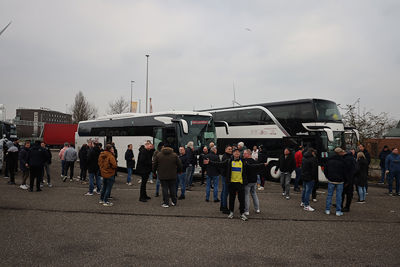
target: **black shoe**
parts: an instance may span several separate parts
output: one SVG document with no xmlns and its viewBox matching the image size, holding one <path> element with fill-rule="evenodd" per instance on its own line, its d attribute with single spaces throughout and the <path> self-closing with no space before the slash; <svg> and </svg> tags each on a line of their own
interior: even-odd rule
<svg viewBox="0 0 400 267">
<path fill-rule="evenodd" d="M 342 212 L 348 212 L 351 210 L 347 207 L 346 207 L 342 209 Z"/>
<path fill-rule="evenodd" d="M 147 202 L 147 199 L 143 198 L 140 198 L 139 201 L 142 202 Z"/>
<path fill-rule="evenodd" d="M 148 200 L 150 200 L 152 198 L 148 196 L 144 197 Z"/>
<path fill-rule="evenodd" d="M 156 192 L 155 197 L 159 197 L 159 193 L 157 193 Z"/>
<path fill-rule="evenodd" d="M 15 185 L 15 182 L 8 181 L 7 184 L 10 185 Z"/>
<path fill-rule="evenodd" d="M 42 190 L 41 189 L 37 189 L 36 192 L 41 192 Z"/>
<path fill-rule="evenodd" d="M 221 200 L 218 199 L 214 200 L 214 202 L 221 202 L 219 201 Z"/>
<path fill-rule="evenodd" d="M 204 201 L 209 202 L 209 200 L 207 199 Z"/>
<path fill-rule="evenodd" d="M 300 189 L 298 188 L 294 188 L 295 193 L 296 192 L 300 192 Z"/>
<path fill-rule="evenodd" d="M 332 204 L 333 207 L 336 207 L 336 204 Z"/>
<path fill-rule="evenodd" d="M 225 209 L 221 212 L 224 214 L 230 214 L 230 213 L 229 209 Z"/>
<path fill-rule="evenodd" d="M 186 196 L 182 195 L 178 198 L 178 200 L 182 200 L 186 198 L 184 197 Z"/>
<path fill-rule="evenodd" d="M 111 196 L 107 198 L 109 199 L 107 200 L 113 200 L 113 197 Z"/>
<path fill-rule="evenodd" d="M 29 192 L 33 192 L 33 189 L 29 188 L 28 190 Z"/>
</svg>

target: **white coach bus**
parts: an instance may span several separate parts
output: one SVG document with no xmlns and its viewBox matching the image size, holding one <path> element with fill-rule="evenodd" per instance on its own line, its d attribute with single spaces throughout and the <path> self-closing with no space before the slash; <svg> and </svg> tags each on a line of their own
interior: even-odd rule
<svg viewBox="0 0 400 267">
<path fill-rule="evenodd" d="M 215 141 L 215 129 L 212 114 L 205 112 L 168 111 L 148 114 L 130 113 L 120 114 L 101 117 L 94 120 L 82 121 L 78 124 L 78 129 L 75 136 L 75 145 L 78 152 L 82 145 L 90 141 L 95 141 L 104 144 L 114 142 L 118 153 L 118 167 L 126 168 L 126 162 L 124 156 L 128 144 L 132 144 L 135 158 L 137 160 L 139 147 L 149 140 L 157 147 L 160 142 L 168 143 L 177 153 L 179 146 L 185 146 L 189 141 L 193 141 L 196 149 Z"/>
<path fill-rule="evenodd" d="M 218 151 L 224 151 L 224 146 L 235 144 L 242 140 L 249 149 L 256 145 L 263 145 L 264 149 L 268 151 L 268 178 L 279 179 L 280 172 L 275 172 L 278 158 L 284 147 L 295 149 L 300 145 L 317 149 L 318 153 L 319 166 L 319 181 L 326 181 L 326 178 L 322 170 L 328 156 L 332 154 L 334 149 L 338 147 L 346 148 L 345 136 L 353 136 L 353 141 L 359 138 L 354 138 L 358 133 L 353 130 L 345 128 L 339 111 L 335 102 L 321 99 L 304 99 L 298 100 L 241 106 L 237 107 L 222 108 L 207 110 L 203 110 L 212 114 L 217 125 L 216 130 Z M 217 127 L 225 123 L 227 127 Z"/>
</svg>

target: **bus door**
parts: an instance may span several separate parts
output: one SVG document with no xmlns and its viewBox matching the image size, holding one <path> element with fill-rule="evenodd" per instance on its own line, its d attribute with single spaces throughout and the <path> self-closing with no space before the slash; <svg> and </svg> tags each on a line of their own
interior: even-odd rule
<svg viewBox="0 0 400 267">
<path fill-rule="evenodd" d="M 177 153 L 178 149 L 177 134 L 175 128 L 176 127 L 158 127 L 154 128 L 154 144 L 155 148 L 157 148 L 159 143 L 163 141 L 165 144 L 169 144 Z"/>
</svg>

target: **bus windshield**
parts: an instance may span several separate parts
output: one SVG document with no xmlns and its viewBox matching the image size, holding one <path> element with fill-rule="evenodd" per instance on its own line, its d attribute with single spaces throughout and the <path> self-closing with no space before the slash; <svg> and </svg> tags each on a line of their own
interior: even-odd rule
<svg viewBox="0 0 400 267">
<path fill-rule="evenodd" d="M 317 117 L 317 121 L 323 122 L 328 121 L 332 121 L 337 122 L 342 121 L 342 117 L 340 113 L 336 104 L 336 103 L 330 101 L 324 100 L 315 100 L 315 105 Z"/>
<path fill-rule="evenodd" d="M 198 116 L 186 116 L 182 117 L 187 121 L 189 129 L 188 134 L 182 134 L 180 144 L 185 145 L 190 141 L 194 141 L 195 150 L 203 146 L 207 145 L 211 142 L 215 142 L 215 130 L 214 123 L 212 117 Z"/>
</svg>

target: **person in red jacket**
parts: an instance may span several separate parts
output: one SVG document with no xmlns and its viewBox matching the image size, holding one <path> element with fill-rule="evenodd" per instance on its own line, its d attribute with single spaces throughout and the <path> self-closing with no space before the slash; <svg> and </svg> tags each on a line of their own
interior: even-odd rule
<svg viewBox="0 0 400 267">
<path fill-rule="evenodd" d="M 297 152 L 295 154 L 296 168 L 295 170 L 296 176 L 294 184 L 294 191 L 299 192 L 300 192 L 299 184 L 301 179 L 301 172 L 303 156 L 304 148 L 303 146 L 299 146 L 299 148 Z"/>
</svg>

